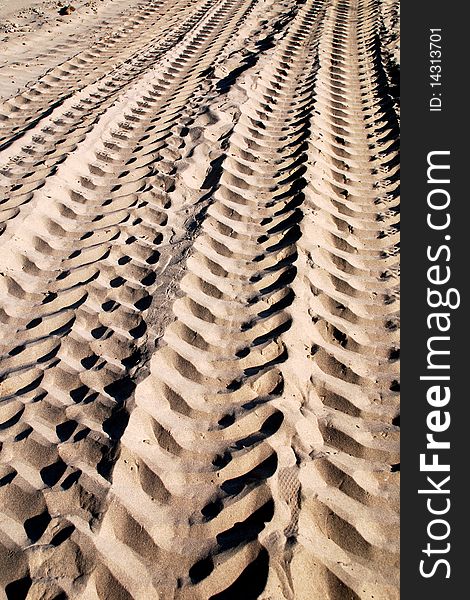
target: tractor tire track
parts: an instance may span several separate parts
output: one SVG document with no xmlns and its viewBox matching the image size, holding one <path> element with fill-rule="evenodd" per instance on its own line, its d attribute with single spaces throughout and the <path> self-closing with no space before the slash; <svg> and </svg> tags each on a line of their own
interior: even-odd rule
<svg viewBox="0 0 470 600">
<path fill-rule="evenodd" d="M 188 104 L 224 48 L 257 5 L 226 0 L 209 9 L 201 21 L 170 53 L 156 69 L 145 76 L 131 96 L 110 109 L 82 145 L 62 163 L 35 197 L 35 210 L 14 227 L 4 247 L 2 283 L 6 295 L 2 308 L 4 355 L 2 363 L 2 452 L 5 514 L 9 517 L 1 523 L 6 556 L 14 556 L 15 567 L 8 575 L 7 589 L 27 586 L 37 594 L 47 581 L 61 593 L 76 595 L 94 565 L 95 548 L 89 538 L 100 524 L 119 438 L 126 425 L 126 402 L 130 399 L 147 351 L 147 315 L 161 272 L 171 260 L 171 249 L 162 250 L 184 222 L 172 209 L 175 162 L 181 154 L 180 133 L 198 105 Z M 56 562 L 56 539 L 70 548 L 77 574 L 62 575 L 62 564 Z M 98 589 L 106 590 L 105 577 L 98 577 Z M 199 107 L 205 98 L 200 94 Z"/>
<path fill-rule="evenodd" d="M 92 28 L 75 53 L 1 106 L 0 233 L 0 501 L 0 584 L 6 598 L 230 600 L 237 598 L 398 600 L 399 427 L 399 116 L 397 90 L 399 4 L 393 0 L 198 0 L 146 0 L 107 18 L 101 32 Z"/>
<path fill-rule="evenodd" d="M 139 52 L 137 58 L 125 64 L 102 79 L 99 83 L 88 86 L 52 114 L 40 128 L 39 133 L 35 127 L 28 136 L 27 141 L 23 138 L 3 153 L 2 178 L 2 200 L 0 204 L 0 245 L 9 237 L 9 231 L 12 221 L 22 217 L 22 213 L 33 209 L 30 203 L 34 196 L 34 192 L 43 186 L 48 177 L 54 174 L 59 164 L 85 140 L 88 133 L 92 131 L 99 119 L 114 102 L 141 79 L 149 68 L 155 67 L 167 51 L 173 47 L 202 17 L 213 2 L 203 2 L 175 31 Z"/>
<path fill-rule="evenodd" d="M 95 44 L 101 39 L 105 39 L 116 31 L 129 16 L 141 12 L 142 2 L 138 0 L 114 0 L 93 6 L 91 2 L 81 1 L 74 4 L 77 10 L 65 19 L 54 19 L 54 15 L 44 16 L 44 22 L 32 30 L 27 24 L 2 35 L 2 55 L 0 61 L 0 95 L 3 102 L 34 85 L 40 77 L 59 65 Z M 1 27 L 2 33 L 5 27 Z"/>
<path fill-rule="evenodd" d="M 231 135 L 218 186 L 204 222 L 180 285 L 182 294 L 173 307 L 176 319 L 164 332 L 165 345 L 151 359 L 151 375 L 136 388 L 136 404 L 123 437 L 121 454 L 114 472 L 111 494 L 113 499 L 96 542 L 104 548 L 111 543 L 135 565 L 134 578 L 126 577 L 117 564 L 107 561 L 114 576 L 128 582 L 132 597 L 143 597 L 150 584 L 144 573 L 152 573 L 156 586 L 179 598 L 229 598 L 247 588 L 251 597 L 258 597 L 265 587 L 272 557 L 260 540 L 266 525 L 275 518 L 276 499 L 269 480 L 283 468 L 284 458 L 277 453 L 282 439 L 283 415 L 275 403 L 282 396 L 284 383 L 280 367 L 287 356 L 281 335 L 292 322 L 288 309 L 293 297 L 289 284 L 295 276 L 296 239 L 299 235 L 299 199 L 305 156 L 303 149 L 307 137 L 315 64 L 316 36 L 323 8 L 308 1 L 293 21 L 287 33 L 264 64 Z M 138 539 L 128 533 L 137 527 L 141 532 Z M 289 144 L 283 141 L 288 131 L 294 138 Z"/>
<path fill-rule="evenodd" d="M 105 75 L 136 57 L 142 61 L 141 53 L 146 50 L 146 45 L 154 43 L 155 38 L 159 40 L 191 11 L 191 6 L 184 2 L 171 2 L 167 0 L 155 0 L 139 7 L 131 12 L 122 25 L 110 35 L 99 39 L 90 47 L 52 69 L 26 90 L 14 97 L 7 100 L 0 105 L 0 149 L 5 147 L 61 104 L 69 97 L 87 85 L 97 82 Z M 163 34 L 155 36 L 155 28 L 157 24 L 163 27 Z M 147 66 L 151 64 L 147 57 Z M 120 74 L 118 69 L 117 80 Z"/>
<path fill-rule="evenodd" d="M 303 332 L 304 354 L 296 365 L 297 371 L 311 374 L 302 384 L 304 399 L 302 413 L 315 427 L 308 445 L 306 436 L 298 436 L 303 457 L 299 465 L 299 493 L 298 540 L 304 549 L 290 566 L 297 598 L 398 598 L 399 564 L 399 426 L 398 247 L 399 240 L 398 187 L 398 125 L 380 55 L 378 36 L 380 21 L 379 5 L 373 0 L 338 2 L 329 8 L 320 45 L 315 110 L 311 128 L 316 134 L 310 143 L 305 210 L 299 270 L 302 275 L 295 290 L 305 303 L 294 314 L 302 314 L 298 329 Z M 305 569 L 312 573 L 311 583 L 305 586 Z M 299 434 L 307 426 L 299 420 Z"/>
</svg>

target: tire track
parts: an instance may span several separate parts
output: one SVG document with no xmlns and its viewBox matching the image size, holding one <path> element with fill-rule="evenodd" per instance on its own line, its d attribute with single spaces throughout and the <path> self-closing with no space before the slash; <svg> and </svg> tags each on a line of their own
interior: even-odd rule
<svg viewBox="0 0 470 600">
<path fill-rule="evenodd" d="M 81 91 L 79 95 L 67 101 L 59 111 L 55 111 L 38 132 L 35 128 L 28 136 L 27 140 L 21 139 L 3 155 L 4 164 L 0 172 L 3 177 L 2 198 L 0 205 L 0 228 L 3 228 L 1 244 L 10 237 L 9 232 L 12 222 L 34 209 L 30 204 L 34 197 L 34 192 L 42 187 L 49 176 L 54 174 L 59 164 L 85 140 L 88 133 L 92 131 L 99 119 L 117 98 L 144 76 L 147 69 L 151 67 L 189 31 L 195 26 L 213 2 L 203 2 L 169 35 L 161 36 L 158 42 L 152 42 L 146 50 L 140 52 L 136 60 L 127 63 L 102 79 L 100 83 L 89 86 Z M 168 25 L 175 25 L 171 19 Z"/>
<path fill-rule="evenodd" d="M 161 599 L 189 600 L 351 598 L 398 599 L 399 363 L 398 315 L 399 187 L 398 124 L 395 87 L 397 2 L 390 0 L 183 1 L 147 0 L 118 24 L 113 17 L 94 46 L 70 59 L 37 83 L 39 93 L 4 119 L 7 140 L 1 152 L 0 330 L 3 357 L 0 362 L 0 582 L 6 598 Z"/>
<path fill-rule="evenodd" d="M 52 69 L 26 90 L 0 104 L 0 149 L 5 147 L 61 104 L 69 97 L 85 86 L 96 82 L 111 71 L 135 57 L 142 61 L 140 54 L 145 47 L 155 39 L 160 40 L 162 34 L 155 36 L 155 25 L 162 26 L 163 34 L 177 24 L 191 9 L 191 5 L 183 1 L 177 2 L 166 0 L 156 0 L 146 3 L 133 10 L 118 29 L 101 38 L 91 46 Z M 151 64 L 147 58 L 147 67 Z"/>
<path fill-rule="evenodd" d="M 115 31 L 126 17 L 141 6 L 141 0 L 113 0 L 93 6 L 90 2 L 79 2 L 74 5 L 78 10 L 65 20 L 58 19 L 54 22 L 54 15 L 45 16 L 45 22 L 39 25 L 37 30 L 29 31 L 26 25 L 26 36 L 24 26 L 4 34 L 4 28 L 0 26 L 0 42 L 2 46 L 2 56 L 0 60 L 0 93 L 2 101 L 14 96 L 51 69 L 64 62 L 65 57 L 69 59 L 94 43 L 99 39 L 104 39 Z"/>
<path fill-rule="evenodd" d="M 29 573 L 8 586 L 33 585 L 36 594 L 44 583 L 46 571 L 58 589 L 74 596 L 84 582 L 72 583 L 91 572 L 94 550 L 87 538 L 98 525 L 117 442 L 127 419 L 123 402 L 131 394 L 145 347 L 145 315 L 159 270 L 159 245 L 168 243 L 173 228 L 167 226 L 173 167 L 179 151 L 179 136 L 170 137 L 172 123 L 177 123 L 206 72 L 256 4 L 224 1 L 207 11 L 203 21 L 174 49 L 161 67 L 139 84 L 139 96 L 146 104 L 144 111 L 137 100 L 113 107 L 84 144 L 60 166 L 57 173 L 40 192 L 44 201 L 51 194 L 53 208 L 36 198 L 36 211 L 25 219 L 6 244 L 3 283 L 7 295 L 2 317 L 7 354 L 3 364 L 3 467 L 8 490 L 5 500 L 5 512 L 9 516 L 2 531 L 8 555 L 19 559 L 12 572 L 24 573 L 29 559 Z M 56 561 L 55 534 L 63 545 L 75 531 L 74 518 L 82 528 L 68 545 L 77 571 L 61 576 L 62 564 Z M 28 538 L 33 544 L 27 553 L 21 552 Z M 89 147 L 99 150 L 90 164 Z M 97 587 L 107 589 L 102 576 Z M 37 548 L 45 548 L 39 561 Z"/>
<path fill-rule="evenodd" d="M 292 321 L 288 309 L 293 297 L 289 284 L 295 276 L 296 240 L 299 234 L 299 199 L 314 73 L 315 40 L 322 7 L 308 1 L 264 66 L 230 138 L 219 184 L 187 265 L 188 272 L 181 281 L 182 296 L 173 305 L 176 320 L 165 329 L 165 345 L 151 359 L 151 376 L 137 386 L 135 406 L 122 439 L 123 448 L 114 472 L 111 490 L 112 500 L 96 543 L 113 577 L 126 582 L 131 597 L 143 597 L 151 584 L 176 598 L 233 598 L 249 585 L 251 597 L 258 597 L 266 585 L 271 556 L 259 538 L 274 515 L 276 504 L 270 481 L 282 465 L 282 414 L 275 402 L 282 396 L 284 381 L 279 367 L 287 356 L 280 336 Z M 104 549 L 111 544 L 119 549 L 112 559 Z M 133 563 L 132 574 L 124 573 L 122 564 Z M 291 143 L 285 143 L 287 132 L 294 133 Z"/>
<path fill-rule="evenodd" d="M 304 349 L 299 348 L 287 380 L 296 381 L 293 371 L 311 374 L 300 386 L 304 396 L 302 412 L 311 425 L 309 436 L 306 425 L 299 420 L 298 451 L 300 455 L 298 541 L 305 551 L 295 554 L 290 569 L 296 598 L 398 598 L 399 480 L 398 436 L 399 428 L 398 395 L 398 226 L 398 125 L 388 92 L 387 79 L 381 62 L 378 33 L 380 22 L 378 4 L 373 0 L 337 2 L 329 8 L 320 45 L 315 111 L 312 121 L 313 138 L 310 143 L 305 212 L 302 224 L 300 275 L 294 290 L 302 301 L 292 313 L 300 316 L 297 331 L 303 331 Z M 304 572 L 314 575 L 307 581 Z"/>
</svg>

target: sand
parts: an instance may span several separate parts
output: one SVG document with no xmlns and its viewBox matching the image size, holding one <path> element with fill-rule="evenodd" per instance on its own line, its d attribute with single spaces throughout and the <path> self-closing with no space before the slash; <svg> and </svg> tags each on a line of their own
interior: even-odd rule
<svg viewBox="0 0 470 600">
<path fill-rule="evenodd" d="M 394 0 L 207 0 L 71 1 L 76 10 L 61 17 L 57 2 L 0 2 L 0 332 L 2 348 L 0 379 L 0 588 L 7 599 L 268 600 L 399 599 L 399 209 L 398 2 Z"/>
</svg>

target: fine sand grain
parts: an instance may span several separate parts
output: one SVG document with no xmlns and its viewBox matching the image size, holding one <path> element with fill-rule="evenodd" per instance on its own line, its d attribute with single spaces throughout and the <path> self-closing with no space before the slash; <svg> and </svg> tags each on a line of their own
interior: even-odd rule
<svg viewBox="0 0 470 600">
<path fill-rule="evenodd" d="M 6 599 L 158 600 L 398 600 L 399 550 L 399 213 L 398 0 L 96 0 L 89 2 L 0 2 L 0 333 L 0 589 Z M 60 16 L 69 3 L 75 10 Z"/>
</svg>

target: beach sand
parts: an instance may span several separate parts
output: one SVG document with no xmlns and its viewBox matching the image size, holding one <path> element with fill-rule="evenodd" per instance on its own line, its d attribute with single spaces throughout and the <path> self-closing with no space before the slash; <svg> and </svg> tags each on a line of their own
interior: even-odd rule
<svg viewBox="0 0 470 600">
<path fill-rule="evenodd" d="M 397 600 L 399 596 L 399 211 L 398 1 L 394 0 L 191 0 L 115 0 L 62 2 L 0 2 L 0 430 L 0 588 L 7 599 L 218 600 Z"/>
</svg>

